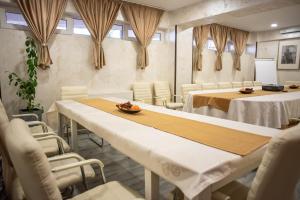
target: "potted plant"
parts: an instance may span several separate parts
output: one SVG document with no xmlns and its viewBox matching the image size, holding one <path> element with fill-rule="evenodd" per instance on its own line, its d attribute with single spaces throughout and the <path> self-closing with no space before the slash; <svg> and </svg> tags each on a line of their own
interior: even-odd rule
<svg viewBox="0 0 300 200">
<path fill-rule="evenodd" d="M 43 114 L 43 109 L 40 105 L 40 104 L 35 102 L 36 94 L 36 88 L 38 83 L 37 80 L 37 74 L 38 62 L 37 49 L 35 43 L 33 39 L 29 37 L 27 37 L 25 42 L 26 48 L 26 53 L 27 57 L 26 61 L 27 71 L 26 78 L 22 78 L 20 77 L 15 73 L 11 73 L 8 75 L 9 81 L 9 85 L 13 85 L 19 89 L 16 93 L 17 96 L 26 101 L 26 109 L 20 109 L 20 113 L 34 113 L 38 115 L 41 121 L 42 112 Z"/>
</svg>

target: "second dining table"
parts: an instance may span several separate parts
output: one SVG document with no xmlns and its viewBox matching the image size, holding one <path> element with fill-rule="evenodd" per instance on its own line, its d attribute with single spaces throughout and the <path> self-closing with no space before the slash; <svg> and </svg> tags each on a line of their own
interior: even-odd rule
<svg viewBox="0 0 300 200">
<path fill-rule="evenodd" d="M 290 119 L 300 117 L 300 89 L 294 89 L 296 90 L 289 89 L 285 92 L 276 92 L 262 91 L 260 87 L 254 87 L 254 91 L 253 95 L 247 95 L 239 94 L 239 88 L 222 89 L 214 90 L 192 91 L 188 95 L 184 105 L 183 111 L 193 113 L 210 116 L 231 120 L 267 127 L 276 128 L 285 128 L 289 123 Z M 225 99 L 227 104 L 224 110 L 224 105 L 220 107 L 211 105 L 209 103 L 199 106 L 195 101 L 203 100 L 203 97 L 208 98 L 213 98 L 213 101 L 221 101 Z M 236 98 L 232 98 L 233 95 Z"/>
</svg>

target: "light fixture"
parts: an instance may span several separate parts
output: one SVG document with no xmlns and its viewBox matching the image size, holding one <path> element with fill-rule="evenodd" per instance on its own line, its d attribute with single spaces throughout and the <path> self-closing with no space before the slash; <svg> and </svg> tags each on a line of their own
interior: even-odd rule
<svg viewBox="0 0 300 200">
<path fill-rule="evenodd" d="M 276 23 L 272 23 L 271 26 L 273 28 L 277 27 L 279 25 Z"/>
</svg>

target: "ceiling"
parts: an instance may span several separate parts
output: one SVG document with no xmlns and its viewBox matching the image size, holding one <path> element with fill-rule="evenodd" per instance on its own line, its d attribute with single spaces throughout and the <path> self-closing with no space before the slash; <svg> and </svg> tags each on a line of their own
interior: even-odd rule
<svg viewBox="0 0 300 200">
<path fill-rule="evenodd" d="M 205 18 L 205 23 L 218 23 L 232 27 L 238 28 L 243 30 L 252 31 L 265 31 L 269 30 L 278 29 L 300 25 L 300 4 L 295 5 L 276 9 L 273 9 L 268 11 L 264 11 L 257 9 L 253 11 L 255 12 L 245 11 L 241 10 L 241 11 L 230 13 L 228 13 L 206 19 Z M 272 28 L 269 26 L 273 23 L 278 23 L 278 28 Z"/>
<path fill-rule="evenodd" d="M 135 3 L 144 5 L 159 8 L 168 11 L 174 10 L 179 8 L 187 6 L 200 2 L 205 1 L 203 0 L 124 0 L 126 1 Z"/>
</svg>

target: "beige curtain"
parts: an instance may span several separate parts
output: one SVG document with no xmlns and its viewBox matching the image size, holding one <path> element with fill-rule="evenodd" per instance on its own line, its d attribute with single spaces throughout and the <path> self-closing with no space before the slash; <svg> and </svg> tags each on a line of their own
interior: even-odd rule
<svg viewBox="0 0 300 200">
<path fill-rule="evenodd" d="M 94 43 L 94 60 L 96 69 L 102 68 L 105 64 L 105 59 L 104 52 L 102 46 L 102 42 L 109 31 L 112 27 L 117 17 L 118 12 L 122 4 L 122 2 L 118 0 L 74 0 L 74 4 L 85 24 L 91 35 L 92 39 Z"/>
<path fill-rule="evenodd" d="M 232 41 L 234 45 L 234 51 L 235 49 L 234 58 L 233 66 L 236 70 L 240 71 L 241 69 L 241 65 L 240 58 L 244 51 L 246 47 L 246 45 L 248 38 L 249 32 L 244 31 L 232 28 L 231 30 L 230 28 L 230 36 Z"/>
<path fill-rule="evenodd" d="M 122 7 L 122 12 L 125 19 L 131 26 L 137 38 L 138 44 L 139 42 L 139 47 L 137 61 L 137 65 L 143 69 L 147 66 L 149 65 L 149 61 L 147 47 L 151 42 L 154 34 L 159 24 L 163 11 L 158 9 L 140 5 L 131 3 L 124 3 Z"/>
<path fill-rule="evenodd" d="M 217 24 L 211 24 L 210 29 L 211 36 L 213 40 L 217 50 L 217 57 L 215 63 L 215 68 L 217 71 L 221 71 L 222 69 L 222 55 L 225 49 L 226 43 L 227 43 L 228 31 L 229 30 L 228 27 Z"/>
<path fill-rule="evenodd" d="M 50 66 L 52 62 L 50 55 L 48 46 L 48 42 L 51 37 L 55 31 L 58 24 L 64 12 L 65 8 L 67 4 L 67 0 L 17 0 L 18 5 L 27 23 L 29 28 L 34 36 L 38 41 L 40 46 L 39 57 L 39 66 L 44 69 Z"/>
<path fill-rule="evenodd" d="M 203 70 L 202 69 L 202 54 L 203 48 L 206 43 L 208 39 L 208 35 L 210 30 L 210 25 L 203 25 L 205 26 L 201 26 L 195 27 L 193 29 L 193 37 L 195 42 L 195 46 L 193 49 L 193 68 L 199 71 Z"/>
</svg>

